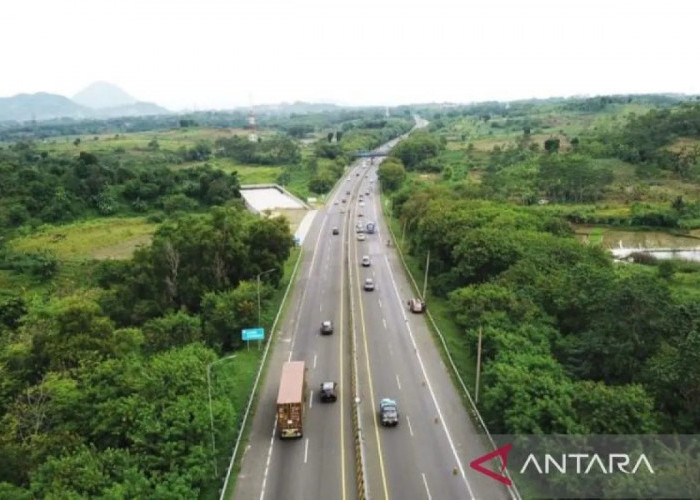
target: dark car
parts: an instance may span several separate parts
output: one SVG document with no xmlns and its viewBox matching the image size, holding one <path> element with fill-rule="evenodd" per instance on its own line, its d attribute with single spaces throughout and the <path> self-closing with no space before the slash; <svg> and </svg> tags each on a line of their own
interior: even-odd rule
<svg viewBox="0 0 700 500">
<path fill-rule="evenodd" d="M 335 226 L 332 230 L 332 234 L 334 235 L 338 235 L 339 233 L 339 229 L 336 227 Z"/>
<path fill-rule="evenodd" d="M 321 383 L 320 396 L 321 402 L 335 402 L 337 399 L 337 393 L 336 391 L 337 387 L 337 383 L 332 381 L 330 381 Z"/>
<path fill-rule="evenodd" d="M 382 426 L 396 426 L 398 423 L 398 417 L 399 417 L 397 404 L 395 400 L 388 398 L 384 398 L 380 400 L 379 408 L 380 420 Z"/>
<path fill-rule="evenodd" d="M 323 321 L 320 330 L 321 334 L 326 335 L 332 334 L 333 332 L 333 326 L 332 321 L 328 320 L 327 321 Z"/>
</svg>

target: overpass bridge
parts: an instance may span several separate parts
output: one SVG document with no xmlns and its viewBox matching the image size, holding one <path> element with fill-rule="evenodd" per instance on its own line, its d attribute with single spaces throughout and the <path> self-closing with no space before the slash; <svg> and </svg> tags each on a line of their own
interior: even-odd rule
<svg viewBox="0 0 700 500">
<path fill-rule="evenodd" d="M 357 151 L 351 154 L 352 157 L 361 158 L 387 157 L 387 153 L 385 152 L 371 151 Z"/>
</svg>

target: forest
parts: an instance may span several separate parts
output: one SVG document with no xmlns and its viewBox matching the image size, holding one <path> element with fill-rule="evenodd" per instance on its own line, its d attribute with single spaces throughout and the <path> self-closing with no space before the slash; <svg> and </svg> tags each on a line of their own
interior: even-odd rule
<svg viewBox="0 0 700 500">
<path fill-rule="evenodd" d="M 641 252 L 626 262 L 615 261 L 602 243 L 581 238 L 583 229 L 603 232 L 621 227 L 634 233 L 674 231 L 668 235 L 700 239 L 700 155 L 700 104 L 626 97 L 587 102 L 550 102 L 522 105 L 422 110 L 432 125 L 401 143 L 380 167 L 381 184 L 390 194 L 395 226 L 415 272 L 421 277 L 430 254 L 428 304 L 434 303 L 452 343 L 468 354 L 461 357 L 460 371 L 473 382 L 478 335 L 483 334 L 480 409 L 491 433 L 509 434 L 695 434 L 700 427 L 700 265 L 687 261 L 657 259 Z M 518 126 L 508 125 L 517 116 Z"/>
<path fill-rule="evenodd" d="M 411 128 L 411 117 L 385 119 L 376 111 L 349 111 L 264 117 L 258 130 L 235 129 L 235 116 L 220 124 L 221 115 L 197 115 L 178 122 L 166 117 L 132 120 L 143 131 L 131 134 L 120 121 L 36 124 L 39 134 L 31 135 L 31 128 L 5 128 L 4 137 L 20 137 L 0 144 L 0 498 L 212 498 L 220 487 L 262 355 L 258 349 L 246 349 L 239 334 L 244 327 L 271 326 L 298 254 L 287 218 L 258 216 L 245 209 L 240 190 L 244 183 L 282 182 L 299 196 L 324 195 L 342 174 L 354 151 L 373 148 Z M 209 389 L 214 432 L 210 430 Z"/>
</svg>

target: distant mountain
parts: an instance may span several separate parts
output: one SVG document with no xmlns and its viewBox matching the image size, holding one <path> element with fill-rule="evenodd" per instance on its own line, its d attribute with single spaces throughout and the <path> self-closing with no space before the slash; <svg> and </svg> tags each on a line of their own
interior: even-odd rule
<svg viewBox="0 0 700 500">
<path fill-rule="evenodd" d="M 73 101 L 81 105 L 94 109 L 113 108 L 135 104 L 137 100 L 120 88 L 107 82 L 95 82 L 79 92 L 73 97 Z"/>
<path fill-rule="evenodd" d="M 17 121 L 46 120 L 61 117 L 85 118 L 92 117 L 93 111 L 80 105 L 61 95 L 42 93 L 32 94 L 19 94 L 12 97 L 0 98 L 0 121 Z"/>
<path fill-rule="evenodd" d="M 169 114 L 170 111 L 153 103 L 145 102 L 136 102 L 132 104 L 94 110 L 94 115 L 101 118 L 126 117 L 150 115 L 158 115 Z"/>
<path fill-rule="evenodd" d="M 15 121 L 46 120 L 58 118 L 71 118 L 75 119 L 128 117 L 169 114 L 168 110 L 153 103 L 145 102 L 140 102 L 116 86 L 105 82 L 96 82 L 77 94 L 73 101 L 61 95 L 44 93 L 28 94 L 19 94 L 12 97 L 0 98 L 0 121 Z"/>
</svg>

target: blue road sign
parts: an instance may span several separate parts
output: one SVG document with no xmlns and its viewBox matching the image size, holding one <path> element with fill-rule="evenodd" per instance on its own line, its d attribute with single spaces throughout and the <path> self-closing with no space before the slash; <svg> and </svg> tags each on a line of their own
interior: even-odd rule
<svg viewBox="0 0 700 500">
<path fill-rule="evenodd" d="M 251 329 L 242 329 L 242 341 L 255 340 L 264 340 L 264 328 L 253 328 Z"/>
</svg>

